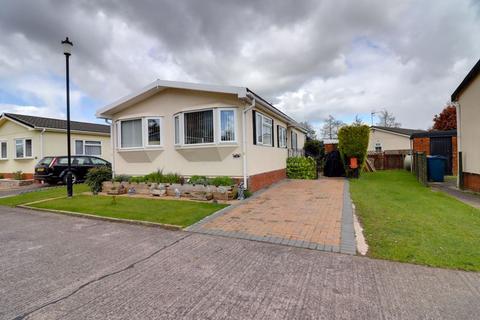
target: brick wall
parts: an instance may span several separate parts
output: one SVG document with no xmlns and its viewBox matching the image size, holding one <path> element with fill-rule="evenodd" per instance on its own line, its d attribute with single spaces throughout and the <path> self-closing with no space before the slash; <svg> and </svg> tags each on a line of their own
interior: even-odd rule
<svg viewBox="0 0 480 320">
<path fill-rule="evenodd" d="M 464 172 L 463 174 L 464 184 L 464 188 L 477 192 L 480 192 L 480 175 L 478 174 Z"/>
<path fill-rule="evenodd" d="M 430 138 L 428 137 L 424 137 L 422 138 L 414 138 L 413 141 L 413 151 L 416 152 L 423 152 L 427 155 L 431 154 L 430 153 Z"/>
<path fill-rule="evenodd" d="M 29 179 L 33 179 L 33 173 L 23 173 L 23 178 L 27 180 Z M 1 175 L 5 178 L 12 179 L 13 177 L 13 173 L 0 173 L 0 175 Z"/>
<path fill-rule="evenodd" d="M 274 183 L 286 178 L 286 169 L 279 169 L 281 170 L 277 170 L 250 176 L 249 179 L 248 189 L 253 192 L 257 191 Z"/>
</svg>

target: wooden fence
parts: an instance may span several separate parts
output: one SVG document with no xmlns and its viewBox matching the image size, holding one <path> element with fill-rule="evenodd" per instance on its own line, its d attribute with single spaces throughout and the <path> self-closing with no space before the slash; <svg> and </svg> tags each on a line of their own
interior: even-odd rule
<svg viewBox="0 0 480 320">
<path fill-rule="evenodd" d="M 405 156 L 408 152 L 371 152 L 366 156 L 374 166 L 374 168 L 377 170 L 404 169 L 404 162 Z"/>
<path fill-rule="evenodd" d="M 428 185 L 427 166 L 427 158 L 425 153 L 421 152 L 415 152 L 413 155 L 412 167 L 412 171 L 415 175 L 418 181 L 424 185 Z"/>
</svg>

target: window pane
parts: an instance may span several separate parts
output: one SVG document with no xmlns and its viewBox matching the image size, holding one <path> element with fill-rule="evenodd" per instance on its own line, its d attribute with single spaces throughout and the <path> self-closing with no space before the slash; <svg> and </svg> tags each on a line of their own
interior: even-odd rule
<svg viewBox="0 0 480 320">
<path fill-rule="evenodd" d="M 221 141 L 235 141 L 235 126 L 234 111 L 232 110 L 222 110 L 220 111 L 221 129 Z"/>
<path fill-rule="evenodd" d="M 24 156 L 24 151 L 23 140 L 15 140 L 16 150 L 16 157 L 19 158 L 23 158 Z"/>
<path fill-rule="evenodd" d="M 1 142 L 1 152 L 0 157 L 4 159 L 7 158 L 7 143 L 5 142 Z"/>
<path fill-rule="evenodd" d="M 94 145 L 101 145 L 101 141 L 91 141 L 87 140 L 86 139 L 85 144 Z"/>
<path fill-rule="evenodd" d="M 142 142 L 142 119 L 137 119 L 133 120 L 121 121 L 121 147 L 123 148 L 142 147 L 143 143 Z"/>
<path fill-rule="evenodd" d="M 101 146 L 95 145 L 87 145 L 86 143 L 85 148 L 85 155 L 101 156 Z"/>
<path fill-rule="evenodd" d="M 175 136 L 175 144 L 180 144 L 180 123 L 179 116 L 177 116 L 174 118 Z"/>
<path fill-rule="evenodd" d="M 27 157 L 31 157 L 32 155 L 32 140 L 30 139 L 26 139 L 25 142 L 25 156 Z"/>
<path fill-rule="evenodd" d="M 256 127 L 257 143 L 261 143 L 263 142 L 262 127 L 262 115 L 260 114 L 256 114 Z"/>
<path fill-rule="evenodd" d="M 280 147 L 286 147 L 286 129 L 282 127 L 279 127 L 279 137 Z"/>
<path fill-rule="evenodd" d="M 263 144 L 266 145 L 272 145 L 272 119 L 271 119 L 264 117 L 263 118 L 262 130 L 263 136 Z"/>
<path fill-rule="evenodd" d="M 81 140 L 76 140 L 75 143 L 75 154 L 78 155 L 83 155 L 83 141 Z"/>
<path fill-rule="evenodd" d="M 187 113 L 184 114 L 184 126 L 185 144 L 213 143 L 214 141 L 213 114 L 213 110 L 208 110 L 206 111 Z"/>
<path fill-rule="evenodd" d="M 147 126 L 148 124 L 148 145 L 160 145 L 160 119 L 148 119 Z"/>
</svg>

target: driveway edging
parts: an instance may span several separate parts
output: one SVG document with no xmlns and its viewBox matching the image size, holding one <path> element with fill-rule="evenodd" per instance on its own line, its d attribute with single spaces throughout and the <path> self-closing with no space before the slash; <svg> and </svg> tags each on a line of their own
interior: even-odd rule
<svg viewBox="0 0 480 320">
<path fill-rule="evenodd" d="M 345 182 L 343 196 L 343 204 L 341 226 L 341 233 L 340 238 L 341 242 L 340 247 L 340 252 L 348 254 L 356 254 L 356 248 L 355 237 L 354 224 L 353 213 L 352 202 L 349 189 L 349 181 L 346 177 Z"/>
</svg>

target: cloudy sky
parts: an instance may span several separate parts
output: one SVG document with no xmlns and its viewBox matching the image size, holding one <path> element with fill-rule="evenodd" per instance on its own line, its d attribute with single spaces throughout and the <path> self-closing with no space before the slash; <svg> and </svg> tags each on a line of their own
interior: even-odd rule
<svg viewBox="0 0 480 320">
<path fill-rule="evenodd" d="M 300 121 L 307 120 L 317 127 L 330 114 L 347 122 L 352 121 L 356 114 L 369 124 L 371 110 L 389 109 L 404 127 L 429 128 L 434 114 L 440 112 L 455 88 L 480 57 L 480 1 L 466 0 L 379 1 L 313 0 L 234 0 L 171 1 L 147 0 L 126 1 L 0 0 L 0 111 L 59 117 L 65 116 L 64 61 L 60 42 L 67 34 L 74 43 L 74 52 L 71 58 L 72 110 L 74 119 L 102 122 L 94 116 L 95 110 L 124 95 L 157 79 L 186 81 L 245 86 L 258 93 Z"/>
</svg>

